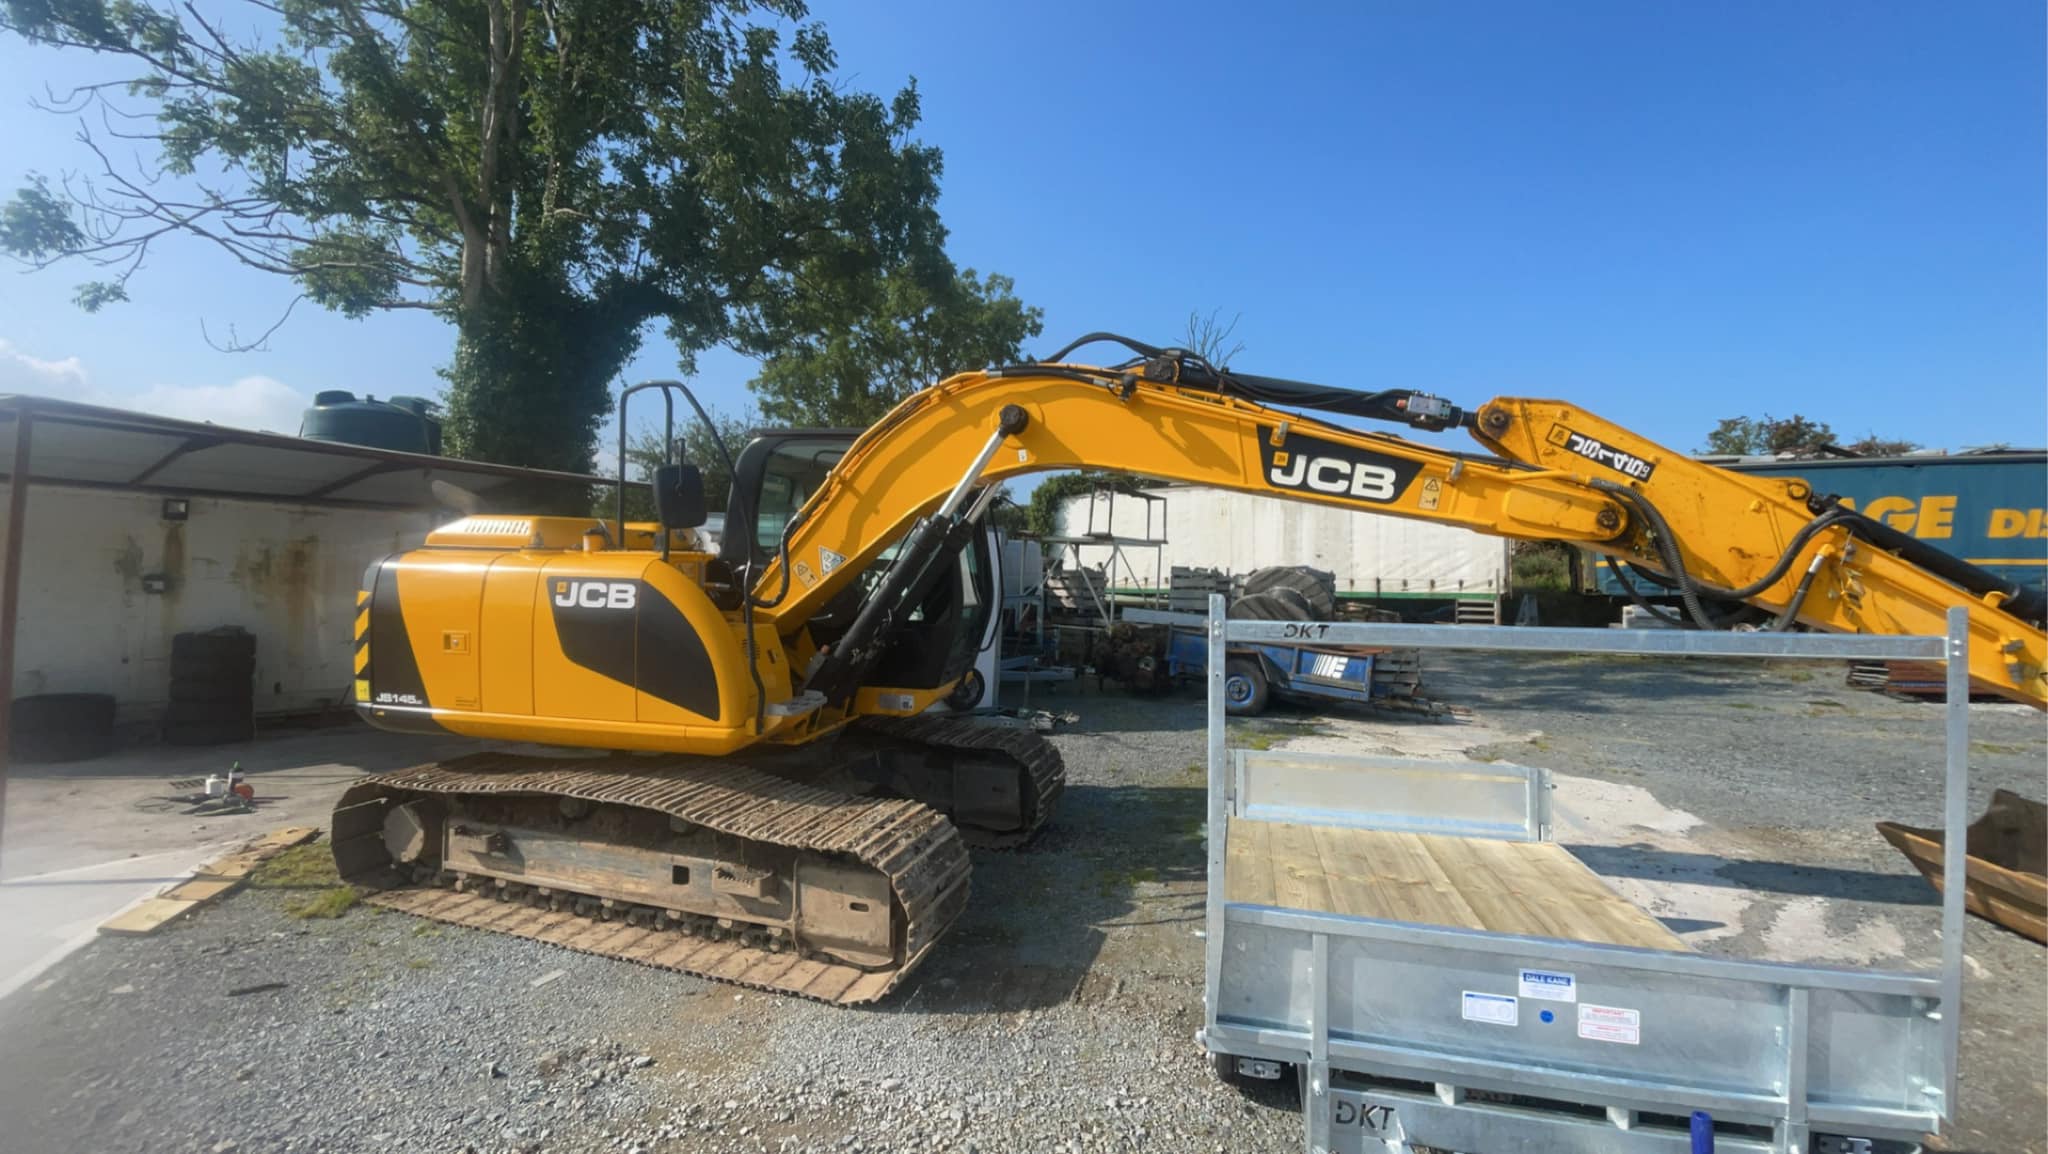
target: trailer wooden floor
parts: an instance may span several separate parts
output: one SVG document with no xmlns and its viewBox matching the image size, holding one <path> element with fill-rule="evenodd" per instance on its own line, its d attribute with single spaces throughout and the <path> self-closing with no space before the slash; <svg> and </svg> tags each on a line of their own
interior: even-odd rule
<svg viewBox="0 0 2048 1154">
<path fill-rule="evenodd" d="M 1690 949 L 1663 924 L 1614 893 L 1584 864 L 1556 843 L 1506 841 L 1267 822 L 1233 818 L 1229 826 L 1225 900 L 1480 930 L 1667 950 Z"/>
</svg>

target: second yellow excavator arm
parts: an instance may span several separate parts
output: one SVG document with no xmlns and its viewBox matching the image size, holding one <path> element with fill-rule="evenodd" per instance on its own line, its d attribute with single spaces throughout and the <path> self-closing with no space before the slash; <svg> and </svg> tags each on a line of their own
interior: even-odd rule
<svg viewBox="0 0 2048 1154">
<path fill-rule="evenodd" d="M 1872 536 L 1870 522 L 1844 510 L 1818 507 L 1802 480 L 1742 475 L 1691 460 L 1563 401 L 1496 399 L 1469 415 L 1449 408 L 1442 420 L 1420 410 L 1434 399 L 1404 394 L 1380 407 L 1416 405 L 1415 424 L 1465 423 L 1494 457 L 1469 456 L 1384 434 L 1361 432 L 1233 395 L 1225 373 L 1191 384 L 1175 358 L 1155 358 L 1125 366 L 1039 365 L 961 374 L 912 396 L 856 441 L 784 535 L 784 557 L 752 583 L 761 618 L 790 636 L 859 573 L 938 509 L 961 516 L 964 496 L 1027 473 L 1080 468 L 1177 481 L 1448 524 L 1515 539 L 1571 541 L 1680 586 L 1689 617 L 1712 625 L 1707 600 L 1734 598 L 1816 629 L 1887 634 L 1940 634 L 1950 605 L 1968 605 L 1971 622 L 1971 674 L 1976 686 L 2040 706 L 2048 703 L 2043 671 L 2048 641 L 2040 627 L 2010 611 L 2015 589 L 1966 589 L 1934 559 Z"/>
</svg>

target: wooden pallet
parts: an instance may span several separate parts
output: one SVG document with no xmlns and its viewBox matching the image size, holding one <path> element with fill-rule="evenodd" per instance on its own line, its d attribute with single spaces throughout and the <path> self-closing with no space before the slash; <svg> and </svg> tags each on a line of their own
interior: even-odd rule
<svg viewBox="0 0 2048 1154">
<path fill-rule="evenodd" d="M 98 927 L 101 933 L 133 935 L 148 934 L 202 906 L 237 890 L 256 867 L 282 850 L 305 842 L 320 832 L 315 827 L 286 827 L 202 865 L 192 877 L 157 896 L 131 907 Z"/>
<path fill-rule="evenodd" d="M 1495 932 L 1667 950 L 1690 949 L 1665 925 L 1615 894 L 1587 867 L 1560 845 L 1231 819 L 1226 877 L 1226 900 Z"/>
</svg>

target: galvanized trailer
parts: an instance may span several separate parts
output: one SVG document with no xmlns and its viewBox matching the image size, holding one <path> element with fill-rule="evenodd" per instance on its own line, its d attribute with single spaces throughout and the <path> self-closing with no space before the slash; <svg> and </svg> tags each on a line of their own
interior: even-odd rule
<svg viewBox="0 0 2048 1154">
<path fill-rule="evenodd" d="M 1230 643 L 1277 641 L 1675 657 L 1947 660 L 1945 823 L 1954 830 L 1967 825 L 1967 640 L 1964 614 L 1951 610 L 1947 638 L 1754 634 L 1227 621 L 1216 597 L 1209 617 L 1209 815 L 1204 1044 L 1226 1074 L 1298 1077 L 1310 1152 L 1406 1151 L 1416 1146 L 1468 1154 L 1626 1154 L 1710 1150 L 1789 1154 L 1916 1149 L 1921 1136 L 1939 1131 L 1954 1103 L 1961 996 L 1963 907 L 1960 887 L 1943 896 L 1941 971 L 1905 973 L 1731 959 L 1692 952 L 1660 922 L 1620 899 L 1579 861 L 1549 841 L 1548 771 L 1508 765 L 1226 749 L 1222 653 Z M 1949 838 L 1950 876 L 1961 874 L 1962 838 Z"/>
</svg>

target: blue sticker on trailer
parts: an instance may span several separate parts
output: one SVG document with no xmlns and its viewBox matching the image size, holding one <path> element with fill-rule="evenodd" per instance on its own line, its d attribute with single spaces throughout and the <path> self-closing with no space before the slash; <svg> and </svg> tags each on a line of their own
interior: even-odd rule
<svg viewBox="0 0 2048 1154">
<path fill-rule="evenodd" d="M 1758 476 L 1803 478 L 1817 494 L 1832 494 L 1867 515 L 2009 580 L 2040 588 L 2048 578 L 2048 453 L 2019 452 L 1945 457 L 1741 463 L 1724 467 Z M 1597 591 L 1622 598 L 1627 593 L 1606 559 L 1597 560 Z"/>
</svg>

